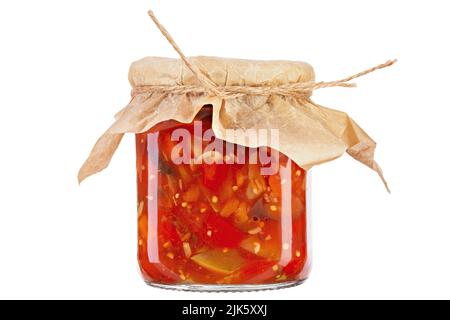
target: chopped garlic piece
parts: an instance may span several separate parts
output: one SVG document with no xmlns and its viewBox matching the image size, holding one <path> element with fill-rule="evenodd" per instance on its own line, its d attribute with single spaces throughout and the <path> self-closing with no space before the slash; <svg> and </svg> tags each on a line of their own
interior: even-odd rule
<svg viewBox="0 0 450 320">
<path fill-rule="evenodd" d="M 171 252 L 170 251 L 167 255 L 167 257 L 173 260 L 174 258 L 174 254 Z"/>
<path fill-rule="evenodd" d="M 279 270 L 279 266 L 278 265 L 274 265 L 272 268 L 273 271 L 277 272 Z"/>
<path fill-rule="evenodd" d="M 301 255 L 301 253 L 298 249 L 296 252 L 296 257 L 300 257 Z"/>
<path fill-rule="evenodd" d="M 186 258 L 190 258 L 190 257 L 192 254 L 191 248 L 189 243 L 188 242 L 184 242 L 183 244 L 183 248 Z"/>
<path fill-rule="evenodd" d="M 219 202 L 219 198 L 216 196 L 212 196 L 212 197 L 211 199 L 212 203 L 217 204 Z"/>
<path fill-rule="evenodd" d="M 212 231 L 210 230 L 207 231 L 207 236 L 210 237 L 212 236 Z"/>
<path fill-rule="evenodd" d="M 287 276 L 284 274 L 281 275 L 281 274 L 275 278 L 279 281 L 283 281 L 287 280 Z"/>
<path fill-rule="evenodd" d="M 258 254 L 261 248 L 261 244 L 258 242 L 254 242 L 254 253 L 257 254 Z"/>
<path fill-rule="evenodd" d="M 259 227 L 257 227 L 255 228 L 250 230 L 247 232 L 251 235 L 255 235 L 261 232 L 263 230 Z"/>
</svg>

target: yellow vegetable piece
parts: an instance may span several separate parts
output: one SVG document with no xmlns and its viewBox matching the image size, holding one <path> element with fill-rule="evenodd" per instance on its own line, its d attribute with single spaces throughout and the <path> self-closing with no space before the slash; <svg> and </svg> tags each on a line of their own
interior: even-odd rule
<svg viewBox="0 0 450 320">
<path fill-rule="evenodd" d="M 220 200 L 222 201 L 226 201 L 232 197 L 234 196 L 233 185 L 233 181 L 231 172 L 229 172 L 226 179 L 223 182 L 221 186 L 220 196 Z"/>
<path fill-rule="evenodd" d="M 200 193 L 200 189 L 198 185 L 194 185 L 190 186 L 186 193 L 183 195 L 183 199 L 188 202 L 197 202 L 198 198 L 199 200 Z"/>
<path fill-rule="evenodd" d="M 279 260 L 280 256 L 280 245 L 277 241 L 272 239 L 261 241 L 258 236 L 254 235 L 255 236 L 250 236 L 245 239 L 241 242 L 241 248 L 258 256 L 270 260 L 275 261 Z M 259 243 L 258 249 L 259 250 L 255 251 L 255 243 Z"/>
<path fill-rule="evenodd" d="M 236 183 L 238 187 L 242 186 L 247 180 L 248 175 L 247 177 L 246 167 L 244 167 L 240 169 L 236 172 Z"/>
<path fill-rule="evenodd" d="M 223 217 L 227 218 L 229 217 L 238 209 L 239 205 L 239 200 L 235 198 L 231 198 L 233 199 L 228 200 L 220 212 L 220 215 Z"/>
<path fill-rule="evenodd" d="M 195 255 L 190 259 L 202 267 L 216 273 L 228 275 L 240 269 L 245 261 L 243 259 L 236 250 L 230 250 L 224 253 L 223 250 L 211 250 Z"/>
<path fill-rule="evenodd" d="M 234 216 L 234 220 L 236 224 L 240 225 L 248 221 L 249 220 L 248 213 L 248 207 L 246 203 L 247 202 L 241 202 Z"/>
</svg>

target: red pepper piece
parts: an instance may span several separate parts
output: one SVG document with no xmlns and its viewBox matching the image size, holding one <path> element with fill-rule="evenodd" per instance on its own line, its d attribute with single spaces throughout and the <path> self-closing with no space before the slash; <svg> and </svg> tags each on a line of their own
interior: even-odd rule
<svg viewBox="0 0 450 320">
<path fill-rule="evenodd" d="M 240 270 L 239 274 L 239 278 L 242 283 L 261 283 L 271 279 L 276 276 L 276 272 L 272 269 L 275 263 L 270 261 L 264 260 L 258 261 L 253 261 L 249 263 Z"/>
<path fill-rule="evenodd" d="M 203 164 L 202 169 L 203 167 L 203 184 L 211 190 L 217 191 L 221 186 L 227 177 L 228 171 L 228 165 L 224 164 L 218 164 L 214 163 L 212 164 Z"/>
<path fill-rule="evenodd" d="M 238 247 L 245 236 L 245 234 L 238 229 L 232 224 L 217 214 L 211 213 L 208 217 L 206 223 L 206 231 L 203 233 L 205 237 L 205 241 L 215 246 L 225 248 L 234 248 Z"/>
<path fill-rule="evenodd" d="M 181 239 L 177 232 L 175 227 L 172 223 L 168 222 L 162 222 L 160 225 L 160 231 L 159 231 L 162 237 L 163 241 L 170 241 L 174 247 L 175 246 L 181 245 Z"/>
<path fill-rule="evenodd" d="M 289 277 L 298 275 L 302 271 L 304 263 L 304 259 L 297 259 L 293 260 L 287 265 L 283 268 L 283 272 Z"/>
</svg>

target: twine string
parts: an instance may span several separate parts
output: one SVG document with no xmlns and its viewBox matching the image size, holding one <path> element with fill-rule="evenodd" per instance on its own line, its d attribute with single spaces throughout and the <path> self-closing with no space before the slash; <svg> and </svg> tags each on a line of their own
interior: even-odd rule
<svg viewBox="0 0 450 320">
<path fill-rule="evenodd" d="M 328 82 L 312 82 L 284 84 L 275 86 L 219 86 L 192 64 L 179 47 L 171 35 L 159 21 L 151 10 L 147 13 L 163 35 L 178 54 L 185 65 L 194 75 L 201 85 L 184 85 L 164 86 L 160 85 L 138 86 L 133 89 L 132 95 L 156 93 L 169 94 L 193 94 L 197 95 L 204 94 L 211 94 L 223 99 L 228 99 L 240 97 L 246 95 L 258 95 L 262 96 L 277 95 L 298 98 L 311 96 L 312 92 L 319 89 L 335 87 L 357 87 L 351 81 L 377 71 L 391 66 L 397 62 L 397 60 L 390 60 L 382 64 L 342 79 Z"/>
<path fill-rule="evenodd" d="M 200 72 L 197 68 L 192 65 L 177 44 L 171 35 L 159 21 L 151 10 L 148 13 L 150 17 L 153 21 L 157 27 L 172 46 L 179 55 L 183 62 L 196 77 L 199 82 L 204 86 L 204 88 L 218 96 L 222 93 L 216 89 L 216 84 L 211 80 Z"/>
</svg>

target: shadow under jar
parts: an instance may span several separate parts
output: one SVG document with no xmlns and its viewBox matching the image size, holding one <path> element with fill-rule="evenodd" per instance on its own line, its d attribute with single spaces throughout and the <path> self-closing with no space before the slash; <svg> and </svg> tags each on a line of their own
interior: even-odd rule
<svg viewBox="0 0 450 320">
<path fill-rule="evenodd" d="M 171 289 L 201 291 L 243 291 L 284 288 L 302 283 L 308 276 L 310 269 L 310 252 L 308 244 L 307 214 L 309 187 L 308 173 L 281 153 L 276 157 L 276 170 L 262 170 L 268 166 L 259 156 L 260 149 L 247 148 L 226 143 L 214 137 L 211 128 L 212 119 L 211 108 L 204 107 L 191 124 L 183 124 L 172 120 L 159 124 L 147 132 L 136 135 L 138 190 L 138 234 L 139 238 L 138 255 L 139 263 L 144 279 L 149 285 Z M 211 143 L 224 146 L 221 151 L 211 150 Z M 264 147 L 264 153 L 271 155 L 272 150 Z M 185 147 L 180 147 L 182 139 Z"/>
</svg>

